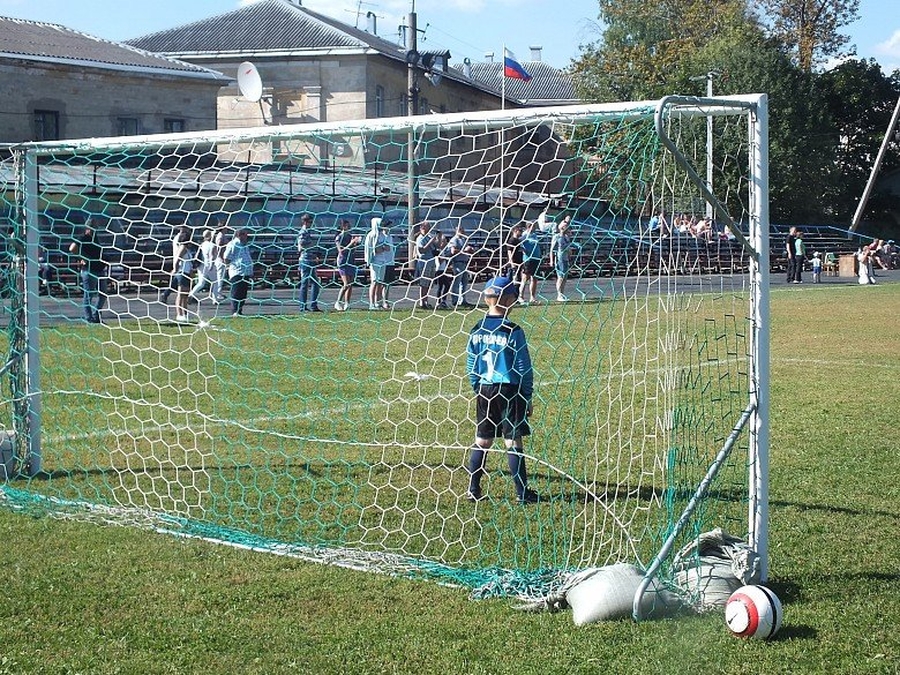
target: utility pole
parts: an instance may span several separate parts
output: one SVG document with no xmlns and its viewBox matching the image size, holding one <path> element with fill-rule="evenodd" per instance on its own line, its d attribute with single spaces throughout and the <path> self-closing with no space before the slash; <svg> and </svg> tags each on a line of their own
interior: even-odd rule
<svg viewBox="0 0 900 675">
<path fill-rule="evenodd" d="M 408 136 L 408 146 L 407 150 L 408 158 L 408 239 L 409 263 L 412 264 L 415 257 L 415 234 L 418 221 L 418 208 L 419 204 L 415 129 L 412 123 Z M 407 114 L 411 118 L 418 113 L 419 92 L 418 83 L 418 75 L 419 55 L 417 49 L 417 16 L 415 10 L 415 0 L 411 0 L 411 10 L 408 17 L 407 42 L 408 85 L 407 106 Z"/>
</svg>

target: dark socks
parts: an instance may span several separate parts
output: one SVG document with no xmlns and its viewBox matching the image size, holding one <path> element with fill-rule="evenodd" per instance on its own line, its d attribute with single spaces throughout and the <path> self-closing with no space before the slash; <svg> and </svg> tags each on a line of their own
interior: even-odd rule
<svg viewBox="0 0 900 675">
<path fill-rule="evenodd" d="M 508 450 L 507 455 L 509 471 L 512 476 L 517 496 L 521 499 L 525 494 L 527 487 L 527 472 L 524 457 L 521 453 L 521 449 L 512 448 Z"/>
<path fill-rule="evenodd" d="M 487 452 L 478 446 L 472 446 L 468 467 L 470 476 L 469 487 L 469 491 L 474 494 L 480 493 L 480 484 L 481 478 L 484 472 L 485 456 Z"/>
</svg>

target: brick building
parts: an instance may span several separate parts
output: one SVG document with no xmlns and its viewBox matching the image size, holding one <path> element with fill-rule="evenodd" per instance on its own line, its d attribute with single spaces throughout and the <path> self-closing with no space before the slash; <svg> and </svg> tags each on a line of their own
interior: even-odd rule
<svg viewBox="0 0 900 675">
<path fill-rule="evenodd" d="M 0 130 L 0 143 L 204 130 L 216 128 L 216 102 L 218 89 L 230 80 L 221 74 L 199 66 L 94 37 L 59 25 L 0 17 Z"/>
</svg>

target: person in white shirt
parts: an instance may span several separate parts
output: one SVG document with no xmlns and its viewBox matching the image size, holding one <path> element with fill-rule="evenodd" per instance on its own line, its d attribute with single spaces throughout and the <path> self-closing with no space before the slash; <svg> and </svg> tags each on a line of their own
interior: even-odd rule
<svg viewBox="0 0 900 675">
<path fill-rule="evenodd" d="M 215 304 L 219 304 L 219 299 L 215 292 L 215 288 L 218 280 L 218 272 L 216 264 L 216 246 L 213 240 L 214 232 L 208 228 L 203 234 L 203 240 L 199 248 L 199 255 L 200 261 L 197 279 L 195 284 L 189 295 L 193 299 L 199 302 L 201 291 L 210 288 L 209 296 Z"/>
<path fill-rule="evenodd" d="M 391 224 L 390 220 L 374 217 L 371 221 L 371 228 L 364 241 L 364 259 L 369 268 L 370 273 L 369 310 L 388 309 L 387 296 L 388 275 L 394 263 L 394 250 L 389 231 Z"/>
</svg>

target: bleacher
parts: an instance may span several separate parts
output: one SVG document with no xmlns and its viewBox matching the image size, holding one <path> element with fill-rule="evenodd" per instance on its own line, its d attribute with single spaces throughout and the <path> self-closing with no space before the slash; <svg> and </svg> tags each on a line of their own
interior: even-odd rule
<svg viewBox="0 0 900 675">
<path fill-rule="evenodd" d="M 746 272 L 748 261 L 738 242 L 718 236 L 707 242 L 684 234 L 662 238 L 611 229 L 587 227 L 575 230 L 576 249 L 571 276 L 593 278 L 634 275 L 642 271 L 663 269 L 674 274 L 717 274 Z M 117 253 L 110 261 L 112 279 L 121 290 L 165 286 L 168 282 L 168 264 L 171 253 L 171 225 L 137 223 L 133 225 L 128 235 L 104 233 L 104 244 Z M 256 232 L 252 239 L 258 284 L 267 287 L 293 286 L 299 282 L 299 258 L 294 230 Z M 42 262 L 47 269 L 46 290 L 66 294 L 78 292 L 77 262 L 67 251 L 74 229 L 69 225 L 65 232 L 56 227 L 42 236 Z M 804 226 L 803 230 L 808 260 L 816 252 L 838 256 L 852 253 L 871 239 L 834 226 Z M 476 231 L 471 234 L 474 249 L 469 268 L 474 280 L 484 280 L 501 265 L 499 236 L 497 232 Z M 339 283 L 334 257 L 334 231 L 328 228 L 316 229 L 315 238 L 324 262 L 317 271 L 321 284 L 330 285 Z M 786 271 L 785 243 L 789 226 L 773 225 L 770 231 L 770 269 L 774 272 Z M 399 226 L 394 233 L 399 277 L 408 280 L 413 272 L 407 254 L 405 226 Z M 544 260 L 538 272 L 539 278 L 552 278 L 556 275 L 549 263 L 550 234 L 543 233 Z M 358 283 L 367 283 L 367 269 L 361 268 Z M 356 234 L 365 234 L 360 227 Z"/>
</svg>

